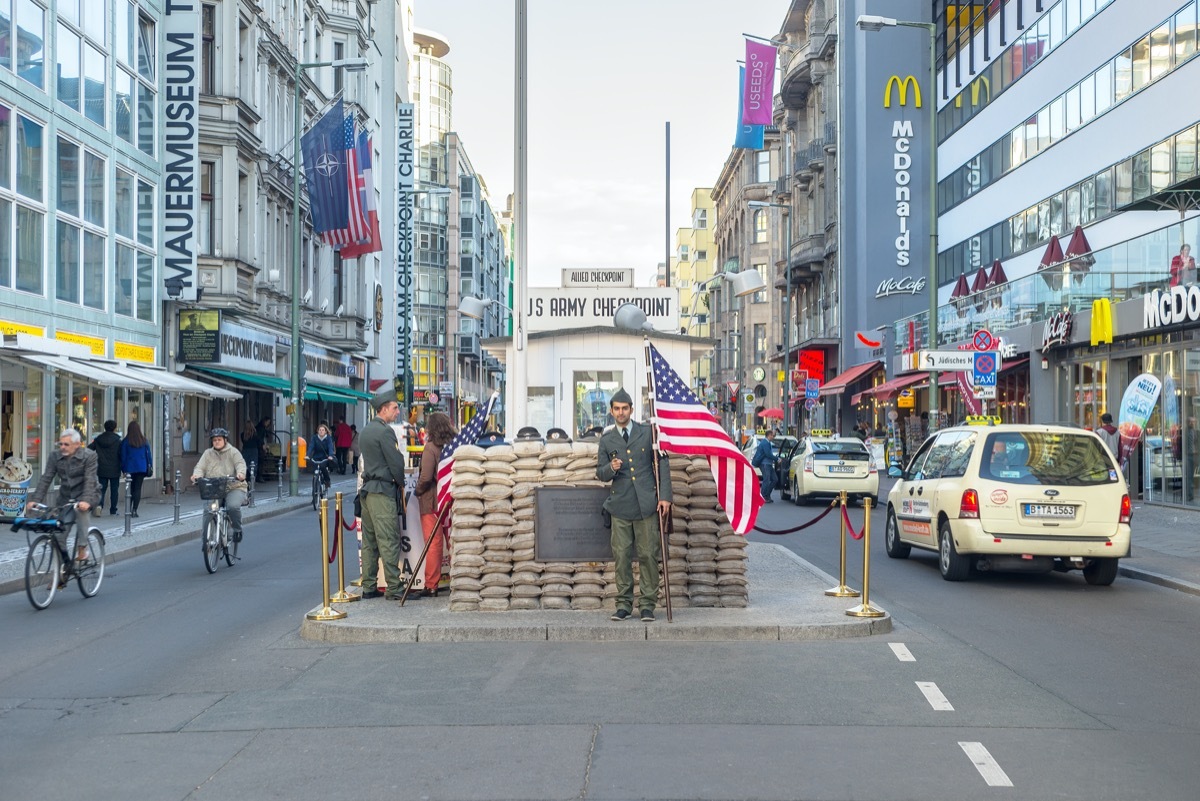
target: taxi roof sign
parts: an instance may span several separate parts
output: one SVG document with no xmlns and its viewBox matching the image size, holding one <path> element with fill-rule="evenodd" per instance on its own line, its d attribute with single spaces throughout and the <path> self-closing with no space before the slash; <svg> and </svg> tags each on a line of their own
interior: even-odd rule
<svg viewBox="0 0 1200 801">
<path fill-rule="evenodd" d="M 831 429 L 812 429 L 810 432 L 810 436 L 817 437 L 829 437 L 834 435 Z"/>
<path fill-rule="evenodd" d="M 996 415 L 967 415 L 964 422 L 969 425 L 991 426 L 998 425 L 1002 423 L 1000 416 Z"/>
</svg>

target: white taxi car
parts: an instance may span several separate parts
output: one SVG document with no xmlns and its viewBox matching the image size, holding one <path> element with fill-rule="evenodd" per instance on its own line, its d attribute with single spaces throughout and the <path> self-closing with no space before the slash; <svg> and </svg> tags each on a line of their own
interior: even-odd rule
<svg viewBox="0 0 1200 801">
<path fill-rule="evenodd" d="M 877 467 L 864 443 L 857 437 L 808 437 L 797 448 L 788 468 L 788 489 L 794 504 L 801 505 L 813 499 L 827 499 L 835 497 L 845 490 L 852 501 L 870 497 L 874 503 L 878 496 L 879 486 Z"/>
<path fill-rule="evenodd" d="M 964 581 L 972 569 L 1032 572 L 1081 569 L 1088 584 L 1109 585 L 1117 576 L 1119 559 L 1130 555 L 1132 506 L 1125 479 L 1099 437 L 1090 431 L 1060 426 L 1014 425 L 948 427 L 925 440 L 887 496 L 885 548 L 891 558 L 906 559 L 912 547 L 938 551 L 941 576 L 948 581 Z"/>
</svg>

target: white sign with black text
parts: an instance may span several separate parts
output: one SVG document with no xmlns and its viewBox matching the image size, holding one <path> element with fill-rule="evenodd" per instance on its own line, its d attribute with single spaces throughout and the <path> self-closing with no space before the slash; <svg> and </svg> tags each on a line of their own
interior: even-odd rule
<svg viewBox="0 0 1200 801">
<path fill-rule="evenodd" d="M 646 314 L 648 322 L 659 332 L 679 333 L 678 291 L 674 288 L 660 287 L 621 288 L 617 287 L 586 288 L 540 288 L 530 287 L 528 293 L 526 315 L 529 331 L 534 332 L 599 326 L 612 327 L 615 311 L 625 303 L 634 303 Z"/>
</svg>

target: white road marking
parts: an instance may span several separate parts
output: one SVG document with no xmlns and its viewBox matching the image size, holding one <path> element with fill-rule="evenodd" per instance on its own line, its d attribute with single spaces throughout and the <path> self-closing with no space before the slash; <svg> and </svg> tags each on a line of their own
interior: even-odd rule
<svg viewBox="0 0 1200 801">
<path fill-rule="evenodd" d="M 935 711 L 953 711 L 954 709 L 948 700 L 933 682 L 921 682 L 919 681 L 915 683 Z"/>
<path fill-rule="evenodd" d="M 963 742 L 958 743 L 982 777 L 989 786 L 1012 787 L 1013 783 L 996 761 L 982 744 L 978 742 Z"/>
<path fill-rule="evenodd" d="M 899 661 L 906 662 L 915 662 L 915 658 L 903 643 L 889 643 L 889 646 L 896 656 Z"/>
</svg>

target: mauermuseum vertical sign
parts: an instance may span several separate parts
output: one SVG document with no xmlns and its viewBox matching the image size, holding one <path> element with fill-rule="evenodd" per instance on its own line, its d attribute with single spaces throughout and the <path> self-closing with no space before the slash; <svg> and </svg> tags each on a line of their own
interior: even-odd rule
<svg viewBox="0 0 1200 801">
<path fill-rule="evenodd" d="M 414 104 L 398 104 L 397 150 L 397 230 L 398 234 L 396 274 L 396 322 L 399 346 L 397 355 L 396 376 L 404 380 L 406 392 L 411 392 L 409 366 L 411 362 L 411 342 L 412 280 L 415 245 L 414 202 L 415 179 Z"/>
<path fill-rule="evenodd" d="M 164 148 L 162 249 L 164 257 L 164 287 L 169 298 L 187 301 L 197 301 L 197 218 L 199 206 L 199 167 L 198 154 L 200 42 L 200 0 L 167 0 L 164 17 L 165 47 L 163 94 Z"/>
</svg>

